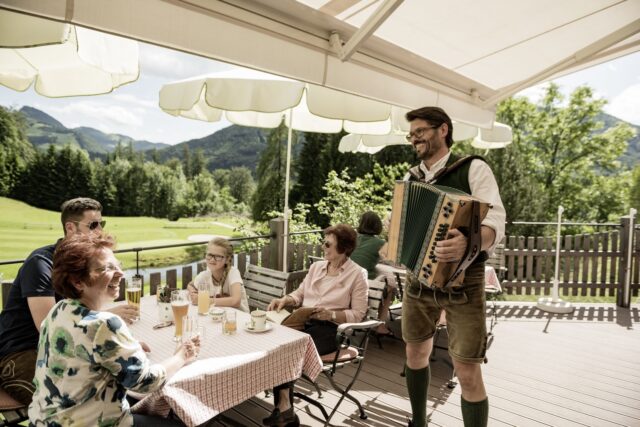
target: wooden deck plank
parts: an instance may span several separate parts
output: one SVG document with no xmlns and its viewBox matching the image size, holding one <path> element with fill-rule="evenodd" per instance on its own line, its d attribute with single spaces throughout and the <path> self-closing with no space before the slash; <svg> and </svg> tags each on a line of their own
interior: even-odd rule
<svg viewBox="0 0 640 427">
<path fill-rule="evenodd" d="M 640 426 L 640 327 L 640 307 L 634 305 L 631 310 L 619 309 L 612 305 L 579 304 L 572 315 L 554 316 L 549 324 L 548 333 L 542 333 L 549 317 L 530 303 L 498 302 L 499 321 L 494 330 L 495 337 L 487 355 L 489 363 L 482 366 L 490 404 L 489 425 L 493 427 L 586 426 Z M 345 399 L 332 419 L 333 426 L 406 426 L 406 420 L 410 415 L 410 407 L 404 378 L 400 376 L 405 359 L 402 341 L 385 338 L 382 350 L 372 341 L 358 382 L 354 385 L 353 393 L 363 404 L 369 417 L 361 421 L 355 404 Z M 432 362 L 432 377 L 428 399 L 429 427 L 463 427 L 460 408 L 460 386 L 450 390 L 446 385 L 452 371 L 446 351 L 436 350 L 436 360 Z M 261 394 L 229 411 L 207 425 L 211 427 L 244 425 L 257 427 L 272 408 L 272 399 Z M 323 426 L 318 409 L 297 398 L 295 405 L 303 426 Z M 324 392 L 320 402 L 329 410 L 339 398 L 338 392 L 329 389 L 329 382 L 322 377 L 319 382 Z M 354 368 L 350 367 L 337 373 L 336 380 L 343 384 Z M 315 396 L 312 386 L 299 381 L 296 389 Z"/>
</svg>

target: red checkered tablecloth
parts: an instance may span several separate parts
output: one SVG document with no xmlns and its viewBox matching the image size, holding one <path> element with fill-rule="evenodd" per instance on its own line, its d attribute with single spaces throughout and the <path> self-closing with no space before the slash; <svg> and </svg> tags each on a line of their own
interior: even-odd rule
<svg viewBox="0 0 640 427">
<path fill-rule="evenodd" d="M 171 408 L 187 426 L 195 426 L 203 423 L 224 411 L 254 396 L 260 392 L 286 382 L 299 378 L 303 372 L 314 380 L 321 371 L 322 364 L 314 345 L 309 335 L 278 325 L 271 324 L 272 330 L 261 333 L 249 333 L 243 327 L 250 319 L 249 314 L 237 311 L 238 329 L 236 335 L 224 336 L 220 322 L 215 324 L 209 316 L 199 316 L 199 325 L 204 327 L 204 336 L 202 340 L 201 353 L 197 361 L 180 369 L 165 385 L 162 389 L 145 397 L 132 408 L 133 412 L 166 416 Z M 176 348 L 173 340 L 174 326 L 153 330 L 152 326 L 158 323 L 158 310 L 155 297 L 144 297 L 142 303 L 140 320 L 130 327 L 136 339 L 147 343 L 151 349 L 149 356 L 153 362 L 159 362 L 171 356 Z M 195 315 L 196 307 L 192 306 L 189 313 Z"/>
</svg>

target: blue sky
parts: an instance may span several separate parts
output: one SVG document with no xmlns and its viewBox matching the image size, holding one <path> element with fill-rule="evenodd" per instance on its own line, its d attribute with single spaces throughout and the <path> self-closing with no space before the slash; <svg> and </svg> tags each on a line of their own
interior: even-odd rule
<svg viewBox="0 0 640 427">
<path fill-rule="evenodd" d="M 0 105 L 18 108 L 27 105 L 43 110 L 70 128 L 81 126 L 93 127 L 107 133 L 119 133 L 138 139 L 174 144 L 191 139 L 203 137 L 229 125 L 228 122 L 209 123 L 174 117 L 162 112 L 158 106 L 158 93 L 161 86 L 165 83 L 202 74 L 232 70 L 234 66 L 191 55 L 141 43 L 140 48 L 140 77 L 138 81 L 124 86 L 109 94 L 99 96 L 56 99 L 40 96 L 31 89 L 21 93 L 0 86 Z M 560 78 L 556 80 L 566 94 L 580 85 L 587 84 L 594 88 L 597 95 L 608 100 L 605 112 L 640 126 L 640 52 Z M 545 84 L 527 89 L 520 93 L 535 101 L 541 94 Z"/>
</svg>

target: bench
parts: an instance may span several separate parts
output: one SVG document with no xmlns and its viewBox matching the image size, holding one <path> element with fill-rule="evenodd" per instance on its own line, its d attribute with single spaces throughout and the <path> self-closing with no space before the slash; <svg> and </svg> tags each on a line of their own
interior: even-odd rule
<svg viewBox="0 0 640 427">
<path fill-rule="evenodd" d="M 247 296 L 250 310 L 258 309 L 265 310 L 271 301 L 276 298 L 280 298 L 287 293 L 291 292 L 302 281 L 306 275 L 308 271 L 299 271 L 288 273 L 254 265 L 249 264 L 245 270 L 244 279 L 244 286 Z"/>
</svg>

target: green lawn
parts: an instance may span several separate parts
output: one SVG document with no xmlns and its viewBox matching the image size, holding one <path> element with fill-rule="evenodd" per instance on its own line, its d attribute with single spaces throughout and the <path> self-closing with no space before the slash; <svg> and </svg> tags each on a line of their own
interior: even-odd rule
<svg viewBox="0 0 640 427">
<path fill-rule="evenodd" d="M 188 242 L 187 238 L 191 235 L 201 234 L 231 236 L 233 232 L 234 219 L 230 217 L 220 218 L 202 218 L 181 220 L 173 222 L 163 219 L 144 217 L 115 217 L 105 216 L 107 223 L 105 230 L 114 235 L 118 243 L 118 249 L 171 244 Z M 16 200 L 0 197 L 0 260 L 24 259 L 34 249 L 54 242 L 63 235 L 59 212 L 49 211 L 32 207 Z M 141 252 L 141 261 L 143 266 L 168 265 L 193 261 L 199 258 L 203 248 L 192 248 L 190 249 L 168 249 Z M 14 278 L 19 268 L 19 264 L 0 266 L 5 279 Z M 125 268 L 135 268 L 135 254 L 121 254 L 117 257 L 123 262 Z M 226 223 L 226 227 L 216 223 Z"/>
</svg>

